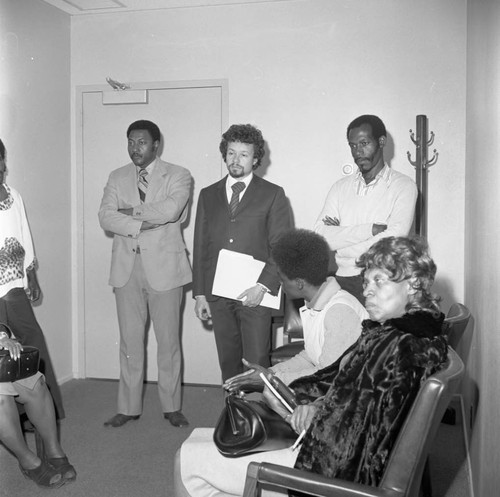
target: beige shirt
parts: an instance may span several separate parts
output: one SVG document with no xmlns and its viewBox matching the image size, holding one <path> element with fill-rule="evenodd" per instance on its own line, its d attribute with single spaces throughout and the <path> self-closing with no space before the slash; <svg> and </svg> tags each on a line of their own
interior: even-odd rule
<svg viewBox="0 0 500 497">
<path fill-rule="evenodd" d="M 361 332 L 361 322 L 369 317 L 366 310 L 355 297 L 340 288 L 335 278 L 329 276 L 312 300 L 300 309 L 301 316 L 304 332 L 305 349 L 292 358 L 276 365 L 271 368 L 281 380 L 288 384 L 296 379 L 313 373 L 328 366 L 337 360 L 344 351 L 357 340 Z"/>
</svg>

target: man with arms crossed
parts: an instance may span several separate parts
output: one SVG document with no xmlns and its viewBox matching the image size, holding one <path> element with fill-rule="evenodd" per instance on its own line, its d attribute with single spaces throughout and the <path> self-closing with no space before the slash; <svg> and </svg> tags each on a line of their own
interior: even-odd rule
<svg viewBox="0 0 500 497">
<path fill-rule="evenodd" d="M 230 173 L 221 180 L 203 189 L 199 195 L 195 227 L 193 265 L 193 294 L 196 299 L 195 313 L 202 320 L 212 320 L 223 381 L 243 371 L 242 357 L 253 363 L 268 367 L 271 342 L 271 309 L 260 305 L 266 292 L 276 295 L 279 289 L 279 279 L 275 265 L 271 258 L 271 249 L 282 233 L 291 227 L 291 212 L 283 189 L 257 176 L 252 172 L 259 166 L 264 155 L 264 140 L 260 131 L 252 125 L 232 125 L 224 135 L 219 149 Z M 235 300 L 213 295 L 212 290 L 219 252 L 222 248 L 249 255 L 266 263 L 255 284 L 246 290 Z"/>
<path fill-rule="evenodd" d="M 359 169 L 356 174 L 343 178 L 335 183 L 328 194 L 323 208 L 314 227 L 315 231 L 326 238 L 332 250 L 336 252 L 337 273 L 336 278 L 342 288 L 356 296 L 360 302 L 364 304 L 362 280 L 355 263 L 358 257 L 379 239 L 391 236 L 407 236 L 412 225 L 417 194 L 417 189 L 414 181 L 405 175 L 390 168 L 384 160 L 383 151 L 387 138 L 386 128 L 381 119 L 373 115 L 362 115 L 350 123 L 347 129 L 347 137 L 352 156 Z"/>
<path fill-rule="evenodd" d="M 132 162 L 112 172 L 106 185 L 99 213 L 100 226 L 114 235 L 111 268 L 110 285 L 114 287 L 120 331 L 120 377 L 118 397 L 118 414 L 105 422 L 105 426 L 119 427 L 129 421 L 138 419 L 142 412 L 142 394 L 144 374 L 144 337 L 148 311 L 152 321 L 157 341 L 158 381 L 159 396 L 164 416 L 175 427 L 185 426 L 189 424 L 181 411 L 181 356 L 179 332 L 179 317 L 183 286 L 191 281 L 191 272 L 181 231 L 181 223 L 186 219 L 192 177 L 187 169 L 160 160 L 157 155 L 161 137 L 159 127 L 150 121 L 142 120 L 131 124 L 127 130 L 128 150 Z"/>
</svg>

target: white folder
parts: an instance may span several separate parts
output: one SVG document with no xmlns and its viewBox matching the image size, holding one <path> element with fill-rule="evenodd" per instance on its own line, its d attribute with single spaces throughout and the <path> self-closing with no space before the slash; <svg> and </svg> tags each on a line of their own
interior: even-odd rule
<svg viewBox="0 0 500 497">
<path fill-rule="evenodd" d="M 256 285 L 265 263 L 256 259 L 249 255 L 236 252 L 225 249 L 221 249 L 219 253 L 218 259 L 212 292 L 215 295 L 237 300 L 238 295 L 247 289 Z M 279 310 L 281 302 L 281 287 L 276 297 L 267 292 L 264 297 L 260 305 Z"/>
</svg>

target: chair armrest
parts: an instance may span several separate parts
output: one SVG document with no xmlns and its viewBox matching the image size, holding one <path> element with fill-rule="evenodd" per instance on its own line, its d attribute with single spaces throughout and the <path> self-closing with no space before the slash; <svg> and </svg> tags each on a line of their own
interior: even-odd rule
<svg viewBox="0 0 500 497">
<path fill-rule="evenodd" d="M 317 474 L 277 465 L 269 463 L 263 463 L 251 462 L 248 467 L 243 497 L 256 497 L 261 495 L 258 487 L 260 483 L 305 493 L 308 495 L 319 497 L 394 497 L 402 495 L 395 491 L 391 491 L 338 479 L 325 477 Z"/>
<path fill-rule="evenodd" d="M 293 299 L 286 298 L 284 308 L 284 334 L 288 336 L 289 342 L 292 338 L 294 339 L 299 338 L 303 338 L 303 330 L 302 323 L 299 310 L 304 303 L 303 299 L 291 300 Z"/>
<path fill-rule="evenodd" d="M 303 333 L 303 329 L 297 329 L 299 328 L 291 330 L 285 332 L 284 335 L 286 335 L 288 340 L 288 343 L 293 343 L 296 341 L 303 341 L 304 337 Z"/>
<path fill-rule="evenodd" d="M 297 340 L 290 343 L 285 344 L 273 350 L 270 355 L 271 363 L 273 366 L 281 362 L 287 361 L 303 350 L 304 350 L 304 340 L 297 341 Z"/>
</svg>

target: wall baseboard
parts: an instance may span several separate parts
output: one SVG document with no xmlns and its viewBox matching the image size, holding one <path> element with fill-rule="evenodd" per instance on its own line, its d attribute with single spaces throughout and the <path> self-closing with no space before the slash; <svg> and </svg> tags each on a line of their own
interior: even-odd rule
<svg viewBox="0 0 500 497">
<path fill-rule="evenodd" d="M 60 386 L 69 381 L 74 380 L 72 379 L 77 379 L 75 375 L 70 374 L 70 375 L 63 376 L 62 378 L 58 378 L 57 382 Z"/>
</svg>

